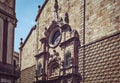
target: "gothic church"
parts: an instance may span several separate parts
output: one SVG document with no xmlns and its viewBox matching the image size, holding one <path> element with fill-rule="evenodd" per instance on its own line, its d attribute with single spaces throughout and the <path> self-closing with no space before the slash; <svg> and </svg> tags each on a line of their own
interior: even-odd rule
<svg viewBox="0 0 120 83">
<path fill-rule="evenodd" d="M 44 4 L 40 7 L 39 8 L 38 13 L 35 20 L 36 20 L 36 25 L 32 27 L 32 28 L 24 42 L 21 41 L 20 49 L 21 63 L 21 72 L 20 83 L 119 83 L 120 81 L 120 24 L 119 26 L 120 20 L 120 2 L 117 0 L 45 0 Z"/>
</svg>

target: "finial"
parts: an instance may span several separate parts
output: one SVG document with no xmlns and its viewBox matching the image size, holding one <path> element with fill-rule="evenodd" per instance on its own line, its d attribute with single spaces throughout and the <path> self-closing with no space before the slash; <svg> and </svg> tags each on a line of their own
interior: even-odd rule
<svg viewBox="0 0 120 83">
<path fill-rule="evenodd" d="M 23 39 L 24 38 L 20 38 L 20 42 L 21 40 L 20 45 L 20 46 L 24 43 L 22 41 Z"/>
<path fill-rule="evenodd" d="M 20 39 L 22 43 L 23 38 L 20 38 Z"/>
<path fill-rule="evenodd" d="M 39 10 L 41 7 L 39 4 L 38 6 Z"/>
</svg>

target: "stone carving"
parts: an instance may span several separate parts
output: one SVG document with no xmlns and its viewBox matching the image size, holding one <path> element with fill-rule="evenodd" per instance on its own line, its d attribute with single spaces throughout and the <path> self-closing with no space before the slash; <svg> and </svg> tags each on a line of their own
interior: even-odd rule
<svg viewBox="0 0 120 83">
<path fill-rule="evenodd" d="M 61 59 L 59 56 L 59 54 L 60 53 L 56 52 L 56 50 L 53 50 L 53 54 L 50 55 L 49 61 L 53 61 L 54 60 L 59 62 Z"/>
<path fill-rule="evenodd" d="M 67 12 L 65 14 L 65 19 L 64 19 L 66 23 L 70 24 L 69 23 L 69 16 Z"/>
</svg>

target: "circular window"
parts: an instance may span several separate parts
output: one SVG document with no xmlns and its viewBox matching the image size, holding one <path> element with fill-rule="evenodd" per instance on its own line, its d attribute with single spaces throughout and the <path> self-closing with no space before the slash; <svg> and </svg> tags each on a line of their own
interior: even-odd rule
<svg viewBox="0 0 120 83">
<path fill-rule="evenodd" d="M 49 46 L 52 47 L 56 47 L 59 43 L 61 39 L 61 29 L 60 31 L 59 27 L 55 27 L 55 29 L 54 29 L 50 32 L 49 41 Z"/>
</svg>

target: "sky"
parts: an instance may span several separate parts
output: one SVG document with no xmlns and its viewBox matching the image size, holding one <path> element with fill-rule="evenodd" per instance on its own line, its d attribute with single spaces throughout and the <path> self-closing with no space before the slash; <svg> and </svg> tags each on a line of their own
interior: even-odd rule
<svg viewBox="0 0 120 83">
<path fill-rule="evenodd" d="M 14 50 L 18 52 L 19 52 L 20 40 L 20 38 L 23 38 L 23 42 L 25 40 L 32 27 L 36 24 L 35 21 L 36 15 L 37 17 L 38 9 L 38 5 L 41 5 L 42 7 L 42 5 L 44 1 L 45 0 L 16 0 L 16 13 L 17 21 L 18 19 L 17 25 L 15 29 L 15 38 L 14 42 L 15 42 L 14 46 Z"/>
</svg>

